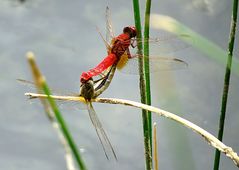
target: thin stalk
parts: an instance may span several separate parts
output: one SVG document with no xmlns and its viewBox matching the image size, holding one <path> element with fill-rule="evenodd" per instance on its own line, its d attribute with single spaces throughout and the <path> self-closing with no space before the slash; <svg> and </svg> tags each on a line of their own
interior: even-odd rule
<svg viewBox="0 0 239 170">
<path fill-rule="evenodd" d="M 144 140 L 145 158 L 146 169 L 150 170 L 152 169 L 152 165 L 151 146 L 150 133 L 151 133 L 149 129 L 149 121 L 148 114 L 146 110 L 142 110 L 143 129 L 144 136 Z M 144 62 L 142 58 L 140 56 L 139 59 L 139 66 L 140 84 L 141 103 L 146 103 L 146 84 L 144 74 Z M 139 1 L 137 0 L 133 0 L 134 15 L 136 30 L 137 28 L 137 38 L 142 39 L 141 26 L 140 12 L 139 5 Z M 140 54 L 142 54 L 142 42 L 137 42 L 138 52 Z"/>
<path fill-rule="evenodd" d="M 159 170 L 158 165 L 158 148 L 157 133 L 157 126 L 156 121 L 153 125 L 153 136 L 154 150 L 154 155 L 153 153 L 154 157 L 153 155 L 154 161 L 154 170 Z"/>
<path fill-rule="evenodd" d="M 146 103 L 147 105 L 151 105 L 151 98 L 150 81 L 150 70 L 149 59 L 148 57 L 144 57 L 144 71 L 145 83 L 146 92 L 145 90 L 146 99 Z M 147 0 L 146 3 L 145 18 L 144 35 L 144 40 L 148 40 L 149 38 L 150 19 L 150 12 L 151 4 L 151 0 Z M 147 111 L 148 117 L 149 134 L 150 138 L 151 155 L 152 157 L 152 119 L 151 112 Z M 149 56 L 149 41 L 144 41 L 144 56 Z"/>
<path fill-rule="evenodd" d="M 54 112 L 57 120 L 61 126 L 61 128 L 66 139 L 67 140 L 70 147 L 74 156 L 75 156 L 76 162 L 77 162 L 80 169 L 85 170 L 86 168 L 82 158 L 81 159 L 80 153 L 79 153 L 76 145 L 72 137 L 64 120 L 54 100 L 50 97 L 51 93 L 49 89 L 49 88 L 44 80 L 43 79 L 42 86 L 43 90 L 46 95 L 48 96 L 48 101 Z"/>
<path fill-rule="evenodd" d="M 112 98 L 95 98 L 97 99 L 92 99 L 91 102 L 105 103 L 112 104 L 118 104 L 126 106 L 138 108 L 147 110 L 155 113 L 156 116 L 161 116 L 168 119 L 172 120 L 190 129 L 194 132 L 200 135 L 205 141 L 206 142 L 211 146 L 218 149 L 234 162 L 234 163 L 238 168 L 239 166 L 239 157 L 235 151 L 230 147 L 226 145 L 219 140 L 214 136 L 205 130 L 193 123 L 177 115 L 181 115 L 179 114 L 174 114 L 164 110 L 155 107 L 140 103 L 128 100 Z M 51 95 L 51 97 L 57 100 L 70 101 L 84 102 L 85 101 L 83 97 L 71 96 L 63 96 Z M 25 95 L 32 99 L 35 98 L 47 98 L 48 96 L 44 94 L 30 93 L 25 93 Z"/>
<path fill-rule="evenodd" d="M 57 121 L 59 125 L 63 135 L 69 146 L 70 147 L 76 161 L 80 169 L 85 170 L 86 170 L 86 167 L 79 153 L 72 137 L 63 118 L 54 100 L 51 96 L 51 93 L 44 78 L 36 64 L 35 61 L 34 55 L 32 53 L 28 53 L 27 57 L 30 65 L 37 88 L 41 88 L 46 95 L 50 106 L 52 109 L 55 115 Z"/>
<path fill-rule="evenodd" d="M 232 61 L 233 52 L 234 44 L 236 29 L 237 18 L 238 4 L 238 0 L 234 0 L 233 5 L 232 17 L 230 33 L 229 38 L 228 49 L 228 53 L 227 64 L 225 73 L 224 84 L 223 93 L 222 95 L 221 112 L 219 124 L 218 138 L 221 142 L 223 138 L 224 124 L 226 113 L 227 104 L 228 94 L 230 82 L 230 78 Z M 218 170 L 219 169 L 220 159 L 220 151 L 218 150 L 215 151 L 214 170 Z"/>
<path fill-rule="evenodd" d="M 39 99 L 44 109 L 46 115 L 52 126 L 56 131 L 58 135 L 59 139 L 65 150 L 65 158 L 66 162 L 67 170 L 76 170 L 75 164 L 74 163 L 74 159 L 69 146 L 61 130 L 59 123 L 56 121 L 54 113 L 53 113 L 51 108 L 49 105 L 49 104 L 46 99 L 43 99 L 41 98 Z M 33 77 L 36 87 L 37 92 L 40 93 L 42 92 L 41 87 L 39 81 L 40 73 L 36 68 L 33 63 L 29 59 L 29 63 L 31 67 L 32 72 L 34 76 Z M 28 55 L 26 56 L 30 57 L 34 56 L 34 54 L 30 52 L 26 54 Z M 25 82 L 25 80 L 18 79 L 18 81 L 23 82 Z"/>
</svg>

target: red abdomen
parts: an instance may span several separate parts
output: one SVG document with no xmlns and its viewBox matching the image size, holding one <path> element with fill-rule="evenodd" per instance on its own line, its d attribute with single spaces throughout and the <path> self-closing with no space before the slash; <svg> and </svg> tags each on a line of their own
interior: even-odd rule
<svg viewBox="0 0 239 170">
<path fill-rule="evenodd" d="M 87 72 L 83 72 L 80 78 L 81 83 L 87 82 L 91 78 L 100 74 L 109 67 L 118 62 L 120 58 L 125 52 L 128 48 L 130 44 L 131 43 L 130 38 L 128 34 L 122 33 L 124 34 L 120 34 L 117 38 L 116 36 L 116 40 L 114 43 L 110 52 L 111 52 L 103 61 L 94 68 L 90 70 Z"/>
<path fill-rule="evenodd" d="M 81 83 L 87 82 L 90 79 L 94 76 L 96 76 L 100 74 L 109 67 L 113 65 L 117 60 L 117 58 L 115 54 L 112 53 L 110 54 L 106 57 L 105 58 L 105 59 L 94 68 L 90 70 L 87 72 L 83 72 L 80 78 Z"/>
</svg>

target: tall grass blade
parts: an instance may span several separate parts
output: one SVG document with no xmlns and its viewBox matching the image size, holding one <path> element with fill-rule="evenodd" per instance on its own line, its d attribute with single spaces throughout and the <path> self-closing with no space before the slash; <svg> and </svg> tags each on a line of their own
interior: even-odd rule
<svg viewBox="0 0 239 170">
<path fill-rule="evenodd" d="M 227 104 L 228 94 L 230 82 L 230 78 L 232 61 L 233 52 L 235 36 L 236 32 L 237 15 L 238 7 L 238 0 L 234 0 L 233 5 L 232 17 L 230 33 L 229 37 L 228 50 L 228 55 L 226 68 L 224 81 L 224 85 L 222 97 L 221 110 L 220 118 L 219 123 L 218 139 L 222 142 L 224 129 L 224 124 L 226 113 Z M 220 151 L 218 150 L 215 151 L 214 170 L 218 170 L 219 169 L 220 159 Z"/>
<path fill-rule="evenodd" d="M 158 148 L 157 133 L 157 126 L 156 121 L 153 125 L 153 143 L 154 147 L 152 148 L 154 148 L 154 152 L 153 156 L 154 160 L 154 170 L 159 170 L 158 165 Z"/>
<path fill-rule="evenodd" d="M 152 169 L 152 165 L 151 146 L 150 133 L 151 133 L 149 129 L 149 119 L 148 114 L 146 110 L 142 110 L 143 128 L 144 136 L 144 140 L 145 158 L 146 169 L 150 170 Z M 140 84 L 141 103 L 146 103 L 146 84 L 144 74 L 144 62 L 142 58 L 139 58 L 139 66 Z M 142 38 L 141 27 L 140 10 L 139 5 L 139 1 L 137 0 L 133 0 L 134 15 L 136 30 L 137 28 L 137 38 L 141 39 Z M 140 54 L 142 54 L 142 42 L 137 42 L 138 52 Z"/>
<path fill-rule="evenodd" d="M 49 105 L 53 111 L 54 112 L 54 116 L 56 119 L 58 123 L 60 128 L 63 135 L 62 135 L 69 146 L 80 169 L 85 170 L 86 170 L 86 167 L 83 161 L 75 143 L 71 135 L 63 118 L 54 100 L 51 96 L 51 94 L 50 89 L 49 89 L 44 77 L 43 76 L 40 71 L 36 64 L 35 59 L 33 53 L 28 53 L 27 57 L 28 59 L 36 86 L 40 89 L 46 94 Z"/>
<path fill-rule="evenodd" d="M 150 58 L 146 57 L 144 59 L 144 71 L 145 83 L 146 103 L 147 105 L 151 105 L 151 98 L 150 81 L 150 74 L 149 59 Z M 146 3 L 145 18 L 144 35 L 144 39 L 149 39 L 150 20 L 150 14 L 151 4 L 151 0 L 147 0 Z M 148 119 L 148 125 L 150 141 L 151 153 L 151 157 L 152 155 L 152 119 L 151 112 L 147 111 Z M 148 41 L 144 41 L 144 56 L 149 56 L 149 43 Z"/>
</svg>

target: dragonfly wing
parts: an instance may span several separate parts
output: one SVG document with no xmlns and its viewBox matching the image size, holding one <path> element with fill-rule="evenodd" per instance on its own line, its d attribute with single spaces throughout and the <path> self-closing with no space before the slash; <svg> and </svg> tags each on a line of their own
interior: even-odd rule
<svg viewBox="0 0 239 170">
<path fill-rule="evenodd" d="M 87 107 L 89 114 L 90 118 L 95 129 L 102 146 L 106 157 L 108 160 L 109 158 L 107 153 L 109 149 L 111 150 L 116 160 L 117 160 L 117 158 L 111 143 L 110 143 L 109 139 L 106 134 L 100 121 L 96 114 L 96 113 L 93 107 L 91 102 L 87 102 L 86 105 L 87 103 Z"/>
<path fill-rule="evenodd" d="M 183 69 L 187 68 L 188 64 L 184 61 L 176 58 L 170 57 L 165 57 L 157 56 L 153 57 L 149 56 L 151 57 L 146 57 L 144 58 L 148 58 L 149 62 L 150 72 L 152 73 L 162 71 L 167 71 L 174 70 Z M 126 66 L 119 71 L 122 71 L 123 73 L 139 75 L 137 74 L 139 74 L 138 58 L 144 56 L 136 54 L 138 55 L 132 55 L 133 58 L 129 59 L 125 65 Z"/>
<path fill-rule="evenodd" d="M 189 36 L 177 36 L 173 38 L 166 41 L 160 41 L 159 39 L 158 43 L 157 40 L 155 40 L 157 43 L 156 42 L 157 47 L 155 51 L 157 54 L 162 55 L 170 53 L 173 53 L 190 47 L 190 46 L 189 42 L 192 41 L 191 37 Z"/>
<path fill-rule="evenodd" d="M 55 101 L 57 105 L 60 109 L 73 110 L 85 110 L 87 109 L 86 104 L 76 101 L 69 100 L 59 99 L 54 98 Z M 37 106 L 42 105 L 43 105 L 45 109 L 46 110 L 50 110 L 47 108 L 51 108 L 49 106 L 49 104 L 47 100 L 46 97 L 42 98 L 43 97 L 33 97 L 28 99 L 30 104 L 39 105 Z M 40 93 L 37 94 L 41 95 L 45 95 L 46 94 Z M 38 100 L 36 99 L 40 99 L 40 101 Z"/>
<path fill-rule="evenodd" d="M 112 24 L 111 20 L 112 22 L 111 17 L 111 15 L 109 7 L 107 5 L 106 10 L 106 16 L 105 14 L 106 20 L 106 42 L 107 40 L 108 44 L 111 44 L 111 40 L 114 39 L 115 36 L 113 32 L 113 28 Z"/>
<path fill-rule="evenodd" d="M 86 110 L 87 108 L 86 104 L 79 102 L 75 101 L 63 100 L 59 100 L 55 99 L 53 100 L 57 100 L 56 101 L 58 105 L 61 109 L 74 110 Z"/>
<path fill-rule="evenodd" d="M 35 83 L 34 82 L 23 79 L 17 79 L 17 82 L 26 87 L 30 89 L 35 90 L 39 92 L 42 92 L 42 90 L 38 88 L 37 87 Z"/>
<path fill-rule="evenodd" d="M 40 101 L 32 100 L 30 100 L 35 98 L 29 98 L 29 103 L 32 104 L 39 104 L 37 105 L 41 104 L 43 106 L 44 110 L 47 114 L 49 119 L 53 119 L 52 111 L 50 105 L 49 107 L 49 103 L 46 100 L 41 98 Z M 32 82 L 27 80 L 21 79 L 17 79 L 17 83 L 18 82 L 23 85 L 27 87 L 40 93 L 43 91 L 39 88 L 37 88 L 37 86 Z"/>
<path fill-rule="evenodd" d="M 190 35 L 184 34 L 175 35 L 164 31 L 160 31 L 156 38 L 150 38 L 145 40 L 141 39 L 136 39 L 137 42 L 143 42 L 141 43 L 148 42 L 150 46 L 151 47 L 156 47 L 151 49 L 152 50 L 154 50 L 157 54 L 162 55 L 168 54 L 169 53 L 173 53 L 190 47 L 194 42 L 193 38 Z"/>
<path fill-rule="evenodd" d="M 42 93 L 42 90 L 38 88 L 36 84 L 33 82 L 28 80 L 22 79 L 17 79 L 18 82 L 22 85 L 30 89 L 35 90 Z M 56 94 L 64 96 L 64 95 L 71 96 L 77 96 L 78 94 L 79 93 L 74 93 L 69 91 L 65 89 L 64 90 L 57 88 L 50 88 L 51 92 Z"/>
<path fill-rule="evenodd" d="M 112 41 L 114 38 L 115 37 L 113 31 L 110 14 L 110 10 L 108 6 L 106 8 L 106 12 L 105 16 L 106 20 L 106 35 L 105 39 L 97 27 L 97 30 L 99 33 L 101 37 L 105 44 L 108 55 L 109 54 L 111 50 L 112 46 Z"/>
<path fill-rule="evenodd" d="M 193 42 L 193 38 L 190 35 L 186 34 L 173 34 L 169 32 L 162 30 L 157 30 L 157 34 L 156 37 L 158 38 L 149 38 L 149 41 L 163 42 L 167 43 L 165 42 L 169 42 L 175 39 L 179 39 L 184 41 L 185 40 L 190 40 L 188 41 Z"/>
<path fill-rule="evenodd" d="M 152 59 L 151 57 L 149 61 L 150 67 L 150 71 L 153 72 L 164 71 L 176 70 L 183 69 L 187 68 L 188 64 L 184 61 L 180 59 L 171 57 L 152 57 Z"/>
<path fill-rule="evenodd" d="M 56 99 L 57 104 L 60 108 L 67 109 L 71 109 L 76 110 L 74 109 L 84 110 L 88 108 L 82 103 L 68 100 Z M 35 83 L 27 80 L 21 79 L 17 79 L 18 82 L 23 85 L 30 89 L 31 89 L 38 92 L 39 94 L 43 94 L 43 91 L 36 86 Z M 75 93 L 63 92 L 61 91 L 63 90 L 59 90 L 51 89 L 51 93 L 52 92 L 59 95 L 66 96 L 77 96 L 79 95 Z M 32 99 L 37 99 L 35 98 L 30 98 L 29 102 L 32 104 L 34 103 L 38 104 L 38 103 L 40 104 L 38 101 Z M 45 100 L 47 100 L 42 98 L 41 97 L 41 105 L 42 103 L 43 104 L 45 108 L 48 107 Z M 47 110 L 49 110 L 48 109 L 44 109 Z"/>
</svg>

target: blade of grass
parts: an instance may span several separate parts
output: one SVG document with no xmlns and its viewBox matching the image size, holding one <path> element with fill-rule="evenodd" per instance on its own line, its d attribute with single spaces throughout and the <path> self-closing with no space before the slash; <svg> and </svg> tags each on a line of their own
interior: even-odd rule
<svg viewBox="0 0 239 170">
<path fill-rule="evenodd" d="M 181 36 L 183 41 L 185 41 L 193 46 L 209 57 L 221 64 L 225 64 L 226 63 L 227 53 L 221 48 L 217 45 L 206 38 L 195 32 L 186 26 L 176 20 L 175 19 L 168 16 L 156 14 L 151 14 L 151 28 L 158 29 L 162 29 L 171 33 L 179 35 L 189 35 L 190 39 L 186 38 L 188 37 L 183 38 L 185 36 Z M 238 76 L 239 76 L 239 60 L 235 58 L 234 57 L 234 61 L 232 64 L 232 72 Z"/>
<path fill-rule="evenodd" d="M 227 104 L 228 94 L 230 82 L 231 69 L 233 52 L 235 36 L 236 32 L 237 15 L 238 5 L 238 0 L 234 0 L 233 5 L 232 17 L 230 33 L 229 37 L 228 50 L 228 55 L 226 68 L 224 81 L 224 85 L 222 97 L 221 110 L 219 125 L 218 138 L 221 142 L 223 138 L 224 128 L 224 124 L 226 113 Z M 220 161 L 220 151 L 218 150 L 215 151 L 214 170 L 218 170 L 219 169 Z"/>
<path fill-rule="evenodd" d="M 164 121 L 163 126 L 169 127 L 168 128 L 168 132 L 173 132 L 169 134 L 167 138 L 171 141 L 169 143 L 171 147 L 171 150 L 174 150 L 174 154 L 172 156 L 173 161 L 172 162 L 172 166 L 176 167 L 179 169 L 192 169 L 194 168 L 192 156 L 190 155 L 191 151 L 189 147 L 188 146 L 188 141 L 186 133 L 184 132 L 182 128 L 179 128 L 175 125 L 170 126 L 166 123 Z M 144 33 L 146 33 L 143 38 L 148 38 L 149 33 L 150 17 L 150 1 L 147 1 L 146 9 L 145 13 L 145 26 Z M 170 94 L 174 93 L 172 89 L 167 95 L 168 98 L 170 98 L 170 101 L 173 101 L 175 107 L 174 108 L 175 110 L 180 109 L 176 101 L 177 101 L 177 97 L 170 95 L 168 97 L 168 94 Z M 148 91 L 147 87 L 150 87 L 150 82 L 149 84 L 150 79 L 146 73 L 146 92 L 150 91 L 150 88 Z M 148 49 L 147 51 L 148 46 L 144 46 L 144 54 L 145 56 L 149 56 Z M 184 152 L 185 151 L 188 153 L 183 157 L 180 158 L 182 159 L 178 159 L 178 155 L 179 157 L 183 151 Z M 149 73 L 148 68 L 146 68 L 148 65 L 147 61 L 145 60 L 144 64 L 145 64 L 145 71 Z M 177 142 L 175 142 L 175 134 L 179 135 Z M 190 38 L 185 35 L 186 36 L 181 36 L 184 37 L 190 40 Z M 160 95 L 166 92 L 162 91 Z M 147 99 L 148 99 L 148 94 L 146 95 Z M 186 164 L 182 162 L 184 162 L 189 162 Z M 147 23 L 148 26 L 146 26 Z M 151 103 L 146 103 L 149 104 Z M 152 140 L 152 135 L 151 138 Z"/>
<path fill-rule="evenodd" d="M 74 159 L 71 153 L 70 148 L 65 139 L 60 128 L 60 126 L 56 120 L 55 119 L 54 113 L 52 111 L 46 99 L 40 98 L 39 99 L 43 107 L 47 117 L 50 122 L 52 126 L 56 131 L 58 135 L 59 139 L 63 146 L 65 150 L 65 158 L 67 166 L 67 170 L 76 170 L 75 164 L 74 163 Z M 32 62 L 29 62 L 30 66 L 31 66 L 32 72 L 34 76 L 33 77 L 35 83 L 33 83 L 33 82 L 21 79 L 17 79 L 18 82 L 23 83 L 31 84 L 36 86 L 36 89 L 38 93 L 42 93 L 41 87 L 37 77 L 41 76 L 40 75 L 39 71 L 33 66 Z M 34 56 L 34 54 L 28 51 L 27 56 L 30 57 Z"/>
<path fill-rule="evenodd" d="M 153 159 L 154 157 L 154 170 L 158 170 L 159 169 L 158 166 L 158 149 L 157 145 L 158 147 L 157 136 L 157 126 L 156 121 L 153 125 L 153 136 L 154 150 Z"/>
<path fill-rule="evenodd" d="M 67 170 L 76 170 L 75 164 L 74 163 L 74 159 L 70 150 L 70 148 L 65 139 L 58 123 L 55 119 L 54 113 L 52 111 L 49 105 L 49 104 L 46 99 L 39 98 L 41 99 L 39 99 L 41 103 L 42 104 L 47 117 L 50 122 L 52 126 L 56 131 L 58 135 L 59 139 L 63 146 L 65 150 L 65 158 L 67 166 Z M 36 67 L 30 67 L 32 68 L 32 72 L 36 75 L 33 77 L 35 84 L 37 92 L 40 93 L 42 92 L 41 89 L 39 82 L 36 80 L 39 80 L 35 77 L 38 77 L 40 75 L 38 71 L 35 70 L 35 68 Z M 32 83 L 32 82 L 20 79 L 17 79 L 17 81 L 22 82 Z M 31 53 L 26 54 L 32 56 L 34 55 Z M 30 65 L 32 65 L 31 63 L 30 61 Z M 34 68 L 34 72 L 33 69 L 33 68 Z"/>
<path fill-rule="evenodd" d="M 37 88 L 41 88 L 46 95 L 47 95 L 47 99 L 55 115 L 53 116 L 55 116 L 63 135 L 69 146 L 80 169 L 85 170 L 86 170 L 86 167 L 82 159 L 80 154 L 77 149 L 77 146 L 76 146 L 64 120 L 55 102 L 50 95 L 51 95 L 51 93 L 45 80 L 36 64 L 35 60 L 34 55 L 33 53 L 28 53 L 27 57 L 35 82 L 37 86 Z"/>
<path fill-rule="evenodd" d="M 146 103 L 144 104 L 151 105 L 151 98 L 150 81 L 150 72 L 149 59 L 148 57 L 144 57 L 144 71 L 145 83 Z M 150 21 L 150 16 L 151 0 L 147 0 L 146 3 L 145 18 L 144 35 L 144 39 L 149 39 L 149 35 Z M 148 125 L 150 141 L 151 155 L 152 157 L 152 119 L 151 112 L 148 112 L 147 110 L 148 120 Z M 144 41 L 144 56 L 149 56 L 149 43 L 148 41 Z"/>
<path fill-rule="evenodd" d="M 152 164 L 151 147 L 151 143 L 149 125 L 149 119 L 148 114 L 146 110 L 142 110 L 143 129 L 144 136 L 144 140 L 145 158 L 146 170 L 151 170 L 152 168 Z M 143 59 L 139 57 L 139 66 L 140 84 L 141 103 L 146 103 L 146 86 L 144 74 L 144 63 Z M 136 30 L 137 28 L 137 38 L 141 39 L 142 38 L 141 27 L 140 10 L 139 7 L 139 1 L 137 0 L 133 0 L 134 15 Z M 138 53 L 141 54 L 142 54 L 142 42 L 137 42 Z"/>
<path fill-rule="evenodd" d="M 53 110 L 55 114 L 56 118 L 61 126 L 63 133 L 71 149 L 77 163 L 80 169 L 85 170 L 86 168 L 86 167 L 81 156 L 73 139 L 63 118 L 54 100 L 50 97 L 51 93 L 48 86 L 47 85 L 44 79 L 43 79 L 42 83 L 42 87 L 45 94 L 47 94 L 48 98 L 47 98 L 49 103 Z"/>
<path fill-rule="evenodd" d="M 164 110 L 155 107 L 140 103 L 128 100 L 112 98 L 98 98 L 90 100 L 93 102 L 103 103 L 114 104 L 118 104 L 131 107 L 134 107 L 151 111 L 152 112 L 156 113 L 157 116 L 162 116 L 166 118 L 174 121 L 190 129 L 200 135 L 207 143 L 215 148 L 216 148 L 222 152 L 235 163 L 236 166 L 239 167 L 239 158 L 236 152 L 234 152 L 232 148 L 224 144 L 214 136 L 205 130 L 193 123 L 177 115 L 181 115 L 179 114 L 174 114 Z M 66 100 L 73 101 L 84 102 L 84 99 L 82 97 L 70 96 L 61 96 L 51 95 L 52 98 L 60 100 Z M 48 96 L 43 94 L 29 93 L 25 93 L 25 95 L 31 98 L 47 98 Z"/>
</svg>

